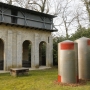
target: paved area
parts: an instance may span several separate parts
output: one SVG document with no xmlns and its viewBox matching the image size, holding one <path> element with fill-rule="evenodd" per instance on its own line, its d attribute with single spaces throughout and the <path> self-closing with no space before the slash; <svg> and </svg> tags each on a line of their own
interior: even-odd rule
<svg viewBox="0 0 90 90">
<path fill-rule="evenodd" d="M 29 70 L 37 70 L 48 69 L 52 67 L 41 66 L 38 68 L 29 68 Z"/>
<path fill-rule="evenodd" d="M 29 70 L 39 70 L 48 69 L 52 67 L 41 66 L 38 68 L 29 68 Z M 11 71 L 6 71 L 0 70 L 0 73 L 9 73 Z"/>
</svg>

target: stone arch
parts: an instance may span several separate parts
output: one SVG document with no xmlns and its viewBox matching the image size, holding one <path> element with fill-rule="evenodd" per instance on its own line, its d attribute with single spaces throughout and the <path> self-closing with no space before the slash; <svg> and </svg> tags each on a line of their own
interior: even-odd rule
<svg viewBox="0 0 90 90">
<path fill-rule="evenodd" d="M 4 70 L 4 42 L 0 37 L 0 70 Z"/>
<path fill-rule="evenodd" d="M 46 66 L 46 49 L 47 45 L 45 41 L 41 41 L 39 44 L 39 66 Z"/>
<path fill-rule="evenodd" d="M 32 44 L 31 41 L 27 40 L 26 39 L 23 43 L 22 48 L 22 67 L 29 67 L 30 69 L 31 65 L 31 48 Z"/>
</svg>

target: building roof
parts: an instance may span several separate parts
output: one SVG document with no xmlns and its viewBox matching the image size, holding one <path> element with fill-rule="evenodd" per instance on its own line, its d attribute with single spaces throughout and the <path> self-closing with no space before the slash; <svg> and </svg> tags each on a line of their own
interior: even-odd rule
<svg viewBox="0 0 90 90">
<path fill-rule="evenodd" d="M 10 9 L 14 9 L 18 11 L 21 11 L 29 13 L 36 15 L 43 16 L 44 17 L 48 17 L 49 19 L 49 17 L 52 18 L 57 17 L 53 15 L 52 15 L 39 12 L 31 10 L 24 8 L 12 5 L 0 2 L 0 6 L 5 7 Z M 4 24 L 14 26 L 24 27 L 28 28 L 41 30 L 53 32 L 58 31 L 56 28 L 52 29 L 43 28 L 30 26 L 25 26 L 21 25 L 14 23 L 16 24 L 3 22 L 1 20 L 0 24 Z"/>
</svg>

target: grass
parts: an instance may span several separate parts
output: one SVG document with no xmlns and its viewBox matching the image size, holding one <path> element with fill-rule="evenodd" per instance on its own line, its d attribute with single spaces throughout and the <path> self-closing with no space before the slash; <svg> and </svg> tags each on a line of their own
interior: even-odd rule
<svg viewBox="0 0 90 90">
<path fill-rule="evenodd" d="M 0 90 L 90 90 L 90 81 L 87 82 L 86 85 L 76 87 L 66 86 L 61 86 L 54 83 L 57 79 L 58 71 L 57 73 L 57 68 L 53 68 L 51 69 L 43 70 L 39 70 L 35 71 L 37 70 L 30 71 L 28 76 L 24 76 L 14 77 L 9 74 L 10 73 L 0 74 Z"/>
</svg>

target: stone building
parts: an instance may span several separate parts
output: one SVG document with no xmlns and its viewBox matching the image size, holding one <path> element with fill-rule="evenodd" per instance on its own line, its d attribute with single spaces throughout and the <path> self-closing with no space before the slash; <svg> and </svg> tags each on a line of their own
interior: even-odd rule
<svg viewBox="0 0 90 90">
<path fill-rule="evenodd" d="M 52 66 L 53 64 L 53 55 L 52 57 L 53 43 L 51 33 L 58 30 L 53 28 L 53 19 L 55 16 L 38 12 L 26 9 L 19 7 L 15 7 L 17 6 L 10 5 L 3 3 L 0 2 L 0 70 L 4 70 L 6 71 L 8 70 L 12 67 L 24 67 L 39 68 L 39 66 L 43 65 L 48 66 Z M 42 56 L 44 55 L 41 53 L 45 53 L 46 55 Z"/>
</svg>

